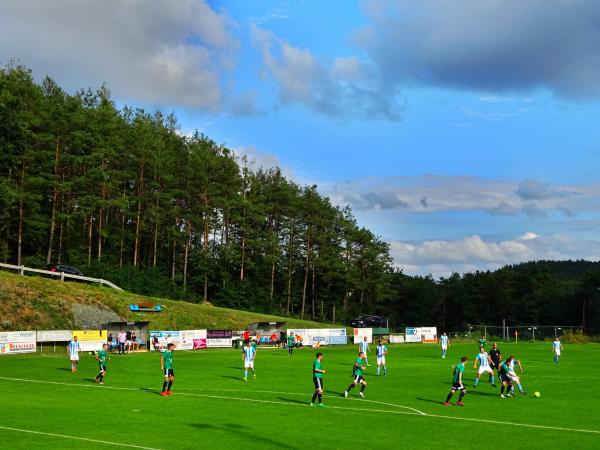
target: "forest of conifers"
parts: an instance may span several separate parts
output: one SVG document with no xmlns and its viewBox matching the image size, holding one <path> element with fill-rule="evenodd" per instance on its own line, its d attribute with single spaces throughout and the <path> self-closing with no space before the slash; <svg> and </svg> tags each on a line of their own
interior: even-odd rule
<svg viewBox="0 0 600 450">
<path fill-rule="evenodd" d="M 244 158 L 202 134 L 180 135 L 176 116 L 115 105 L 106 87 L 67 93 L 48 77 L 38 84 L 29 69 L 17 64 L 9 64 L 0 71 L 0 261 L 36 267 L 59 262 L 76 266 L 87 275 L 109 279 L 124 288 L 142 294 L 211 303 L 236 308 L 342 322 L 360 313 L 380 313 L 390 319 L 390 325 L 435 325 L 450 330 L 462 330 L 467 323 L 499 323 L 504 318 L 511 323 L 581 324 L 585 300 L 588 328 L 593 331 L 600 318 L 600 269 L 598 263 L 579 262 L 533 263 L 436 280 L 429 277 L 410 277 L 393 268 L 387 243 L 357 223 L 349 207 L 337 208 L 313 186 L 300 186 L 275 168 L 251 170 Z"/>
</svg>

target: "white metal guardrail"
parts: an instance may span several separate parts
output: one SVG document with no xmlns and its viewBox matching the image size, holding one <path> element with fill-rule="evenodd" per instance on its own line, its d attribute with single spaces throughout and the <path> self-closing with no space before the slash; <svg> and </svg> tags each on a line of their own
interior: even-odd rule
<svg viewBox="0 0 600 450">
<path fill-rule="evenodd" d="M 17 271 L 21 275 L 25 275 L 25 272 L 29 272 L 48 275 L 59 278 L 61 281 L 65 281 L 66 278 L 70 279 L 74 279 L 84 281 L 92 283 L 97 283 L 101 285 L 105 285 L 117 290 L 124 291 L 120 287 L 109 281 L 102 279 L 94 278 L 83 276 L 68 274 L 61 272 L 54 272 L 45 270 L 30 268 L 22 266 L 0 263 L 0 268 L 8 269 Z"/>
</svg>

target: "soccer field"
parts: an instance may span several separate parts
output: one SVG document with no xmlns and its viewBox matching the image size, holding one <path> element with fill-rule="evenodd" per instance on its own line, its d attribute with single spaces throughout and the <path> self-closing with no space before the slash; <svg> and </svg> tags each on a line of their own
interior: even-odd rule
<svg viewBox="0 0 600 450">
<path fill-rule="evenodd" d="M 2 394 L 2 413 L 0 423 L 0 448 L 22 449 L 41 448 L 161 448 L 398 448 L 404 446 L 415 448 L 477 448 L 507 445 L 517 448 L 600 448 L 600 390 L 597 383 L 600 366 L 600 345 L 566 345 L 560 364 L 554 364 L 550 344 L 501 344 L 503 356 L 515 355 L 523 364 L 522 383 L 529 395 L 501 400 L 498 388 L 491 388 L 484 374 L 477 388 L 473 388 L 474 371 L 471 366 L 478 347 L 474 344 L 451 345 L 447 358 L 442 360 L 437 345 L 388 345 L 388 376 L 375 377 L 375 358 L 372 351 L 367 374 L 366 399 L 359 399 L 357 387 L 346 400 L 341 395 L 350 382 L 352 366 L 357 353 L 354 347 L 322 348 L 326 408 L 309 407 L 313 388 L 311 367 L 315 351 L 310 349 L 297 350 L 291 358 L 282 349 L 259 349 L 256 360 L 257 378 L 243 382 L 241 351 L 231 349 L 174 353 L 173 397 L 161 397 L 162 375 L 157 352 L 123 355 L 111 354 L 104 386 L 96 385 L 97 364 L 91 355 L 84 355 L 77 374 L 71 374 L 67 358 L 64 354 L 4 356 L 0 358 L 0 386 Z M 465 407 L 443 407 L 451 383 L 452 367 L 462 355 L 468 356 Z M 532 395 L 535 390 L 542 392 L 539 400 Z"/>
</svg>

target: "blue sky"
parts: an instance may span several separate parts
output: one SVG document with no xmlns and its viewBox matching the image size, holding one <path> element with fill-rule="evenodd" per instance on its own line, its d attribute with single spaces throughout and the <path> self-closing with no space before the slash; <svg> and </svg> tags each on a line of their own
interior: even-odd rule
<svg viewBox="0 0 600 450">
<path fill-rule="evenodd" d="M 47 74 L 70 89 L 106 82 L 117 102 L 177 112 L 183 134 L 197 129 L 252 159 L 256 167 L 278 165 L 300 184 L 315 184 L 338 205 L 350 204 L 359 222 L 389 242 L 395 263 L 407 273 L 446 276 L 455 271 L 485 270 L 532 259 L 600 259 L 600 129 L 597 125 L 600 111 L 599 4 L 591 0 L 551 3 L 541 0 L 524 0 L 509 7 L 503 1 L 457 0 L 272 1 L 260 0 L 215 1 L 185 0 L 169 3 L 154 1 L 107 2 L 54 0 L 6 1 L 0 8 L 0 62 L 18 58 L 40 78 Z"/>
</svg>

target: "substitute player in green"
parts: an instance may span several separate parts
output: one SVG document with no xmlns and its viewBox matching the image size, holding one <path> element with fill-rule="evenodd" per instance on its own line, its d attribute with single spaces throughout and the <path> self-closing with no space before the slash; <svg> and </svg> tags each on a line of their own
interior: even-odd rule
<svg viewBox="0 0 600 450">
<path fill-rule="evenodd" d="M 359 355 L 354 364 L 353 371 L 353 381 L 350 385 L 344 392 L 343 396 L 347 399 L 349 391 L 353 389 L 357 384 L 361 383 L 361 389 L 358 395 L 362 398 L 364 398 L 364 391 L 367 387 L 367 383 L 363 377 L 363 372 L 366 370 L 365 355 L 363 352 L 359 352 Z"/>
<path fill-rule="evenodd" d="M 463 382 L 463 378 L 465 370 L 465 365 L 468 360 L 466 356 L 461 357 L 461 362 L 454 367 L 453 376 L 453 383 L 450 391 L 445 402 L 444 401 L 444 406 L 451 406 L 450 401 L 456 391 L 460 389 L 460 394 L 457 403 L 458 406 L 464 406 L 463 399 L 467 392 L 464 386 Z"/>
<path fill-rule="evenodd" d="M 485 350 L 486 343 L 487 345 L 487 341 L 485 337 L 486 336 L 481 336 L 481 337 L 478 341 L 478 345 L 481 349 L 482 346 Z"/>
<path fill-rule="evenodd" d="M 310 405 L 313 406 L 314 402 L 318 397 L 318 407 L 326 407 L 322 400 L 324 390 L 323 381 L 323 376 L 326 372 L 322 367 L 322 360 L 323 356 L 322 353 L 317 353 L 316 358 L 313 363 L 313 382 L 315 387 L 315 391 L 312 398 Z"/>
<path fill-rule="evenodd" d="M 104 384 L 103 380 L 107 370 L 107 360 L 111 360 L 108 356 L 107 348 L 108 348 L 107 344 L 102 344 L 102 350 L 98 351 L 96 355 L 96 359 L 99 364 L 99 374 L 95 377 L 95 382 L 99 384 Z"/>
<path fill-rule="evenodd" d="M 162 353 L 161 358 L 161 369 L 164 375 L 164 378 L 161 395 L 166 396 L 172 395 L 171 390 L 172 385 L 174 380 L 173 359 L 173 353 L 174 345 L 173 343 L 169 343 L 166 350 Z"/>
</svg>

